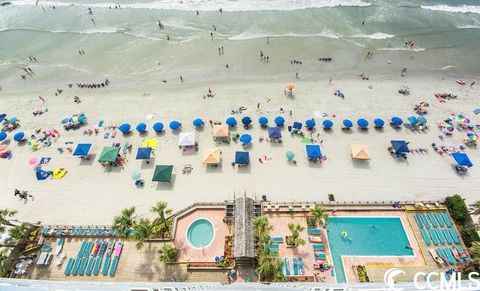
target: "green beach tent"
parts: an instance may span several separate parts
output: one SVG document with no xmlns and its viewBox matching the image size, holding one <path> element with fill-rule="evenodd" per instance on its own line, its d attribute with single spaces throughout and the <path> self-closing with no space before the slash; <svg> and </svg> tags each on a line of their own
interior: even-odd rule
<svg viewBox="0 0 480 291">
<path fill-rule="evenodd" d="M 170 182 L 171 180 L 172 173 L 173 169 L 173 165 L 156 165 L 154 173 L 152 179 L 152 181 L 161 182 Z"/>
<path fill-rule="evenodd" d="M 112 163 L 116 161 L 120 150 L 120 147 L 111 147 L 105 146 L 107 147 L 104 147 L 100 156 L 98 160 L 100 162 L 112 162 Z"/>
</svg>

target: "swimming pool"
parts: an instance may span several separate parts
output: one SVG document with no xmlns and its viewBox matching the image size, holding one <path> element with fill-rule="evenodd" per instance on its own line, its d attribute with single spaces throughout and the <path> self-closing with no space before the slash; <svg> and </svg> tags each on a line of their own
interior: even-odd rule
<svg viewBox="0 0 480 291">
<path fill-rule="evenodd" d="M 200 218 L 193 221 L 188 228 L 187 233 L 187 240 L 191 247 L 196 248 L 204 248 L 210 245 L 213 240 L 215 232 L 213 225 L 210 221 L 204 218 Z"/>
<path fill-rule="evenodd" d="M 338 283 L 346 281 L 341 258 L 343 256 L 413 256 L 413 251 L 405 247 L 410 244 L 401 220 L 399 217 L 332 217 L 328 219 L 326 227 L 328 234 L 328 239 L 335 269 L 336 279 Z M 341 234 L 345 231 L 347 236 L 343 238 Z"/>
</svg>

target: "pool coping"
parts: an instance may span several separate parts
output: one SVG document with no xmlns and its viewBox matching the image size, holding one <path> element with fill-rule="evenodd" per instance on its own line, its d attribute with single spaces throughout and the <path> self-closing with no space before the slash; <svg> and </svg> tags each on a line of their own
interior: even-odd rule
<svg viewBox="0 0 480 291">
<path fill-rule="evenodd" d="M 375 257 L 388 258 L 408 257 L 413 258 L 417 256 L 415 255 L 396 256 L 388 255 L 383 256 L 381 255 L 370 256 L 362 255 L 344 255 L 340 256 L 342 264 L 342 269 L 345 279 L 346 283 L 350 283 L 348 280 L 348 276 L 346 276 L 346 271 L 345 267 L 344 260 L 345 259 L 353 257 L 362 258 L 377 258 Z M 345 216 L 335 216 L 328 218 L 386 218 L 398 218 L 400 221 L 405 234 L 410 245 L 412 245 L 411 240 L 400 216 Z M 326 232 L 327 243 L 330 250 L 330 259 L 333 264 L 333 250 L 330 245 L 329 237 L 328 237 L 330 233 Z M 335 277 L 335 283 L 338 283 L 337 278 L 337 273 L 336 268 L 334 263 Z"/>
<path fill-rule="evenodd" d="M 210 246 L 214 240 L 216 236 L 216 233 L 215 226 L 210 219 L 204 217 L 200 217 L 193 220 L 192 221 L 186 229 L 185 232 L 185 237 L 187 242 L 190 247 L 194 249 L 201 250 L 206 248 Z M 205 220 L 209 222 L 212 227 L 213 233 L 212 237 L 210 241 L 206 246 L 200 247 L 196 247 L 192 245 L 189 239 L 188 234 L 188 230 L 190 229 L 191 225 L 197 221 L 200 220 Z"/>
</svg>

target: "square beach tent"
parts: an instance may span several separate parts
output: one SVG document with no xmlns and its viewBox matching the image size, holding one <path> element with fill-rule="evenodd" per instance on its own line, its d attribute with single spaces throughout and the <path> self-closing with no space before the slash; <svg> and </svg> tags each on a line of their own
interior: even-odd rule
<svg viewBox="0 0 480 291">
<path fill-rule="evenodd" d="M 103 148 L 103 149 L 98 160 L 100 162 L 112 163 L 116 161 L 120 150 L 120 147 L 109 147 L 107 146 Z"/>
<path fill-rule="evenodd" d="M 91 147 L 92 144 L 78 144 L 73 154 L 75 156 L 87 156 Z"/>
<path fill-rule="evenodd" d="M 319 145 L 315 145 L 309 144 L 310 145 L 306 145 L 306 149 L 308 158 L 321 158 L 322 156 L 321 149 Z"/>
<path fill-rule="evenodd" d="M 170 182 L 171 180 L 173 169 L 173 165 L 156 165 L 154 173 L 152 179 L 152 181 L 159 182 Z"/>
</svg>

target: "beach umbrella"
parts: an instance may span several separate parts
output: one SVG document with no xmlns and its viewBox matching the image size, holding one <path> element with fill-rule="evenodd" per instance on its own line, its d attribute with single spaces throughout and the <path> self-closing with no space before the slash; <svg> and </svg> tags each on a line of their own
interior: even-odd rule
<svg viewBox="0 0 480 291">
<path fill-rule="evenodd" d="M 36 171 L 36 176 L 37 180 L 44 180 L 48 178 L 51 174 L 51 173 L 41 169 L 42 168 L 38 168 Z"/>
<path fill-rule="evenodd" d="M 285 122 L 285 120 L 282 116 L 278 116 L 274 119 L 274 123 L 275 122 L 277 126 L 283 126 Z"/>
<path fill-rule="evenodd" d="M 353 127 L 353 125 L 352 121 L 348 119 L 344 119 L 343 122 L 343 124 L 345 128 L 349 128 Z"/>
<path fill-rule="evenodd" d="M 229 130 L 228 125 L 214 125 L 212 131 L 213 137 L 216 138 L 228 137 L 229 135 Z"/>
<path fill-rule="evenodd" d="M 287 83 L 287 89 L 292 90 L 295 88 L 295 84 L 293 83 Z"/>
<path fill-rule="evenodd" d="M 242 144 L 247 144 L 251 143 L 252 139 L 252 136 L 248 134 L 243 134 L 240 138 L 240 142 L 244 143 Z"/>
<path fill-rule="evenodd" d="M 456 122 L 466 124 L 470 123 L 470 120 L 466 118 L 466 117 L 462 115 L 457 115 L 459 116 L 455 116 L 454 119 Z"/>
<path fill-rule="evenodd" d="M 411 116 L 406 119 L 412 124 L 415 125 L 418 123 L 418 120 L 415 116 Z"/>
<path fill-rule="evenodd" d="M 66 118 L 62 119 L 61 123 L 63 124 L 67 124 L 68 123 L 70 119 L 69 118 Z"/>
<path fill-rule="evenodd" d="M 399 126 L 403 124 L 403 120 L 401 118 L 397 117 L 392 117 L 391 120 L 391 124 L 396 125 L 394 126 Z"/>
<path fill-rule="evenodd" d="M 22 141 L 24 139 L 25 135 L 25 133 L 23 132 L 17 132 L 14 136 L 14 141 Z"/>
<path fill-rule="evenodd" d="M 313 144 L 315 145 L 310 144 L 307 144 L 306 147 L 307 154 L 308 158 L 319 158 L 322 156 L 321 151 L 321 149 L 319 145 Z"/>
<path fill-rule="evenodd" d="M 164 126 L 162 122 L 156 122 L 153 126 L 154 131 L 157 132 L 161 132 L 163 130 Z"/>
<path fill-rule="evenodd" d="M 152 181 L 159 182 L 170 182 L 171 180 L 173 169 L 173 165 L 156 165 L 152 179 Z"/>
<path fill-rule="evenodd" d="M 191 146 L 195 145 L 195 136 L 194 132 L 187 132 L 183 133 L 182 131 L 179 136 L 179 146 Z"/>
<path fill-rule="evenodd" d="M 464 166 L 469 167 L 473 166 L 473 165 L 468 156 L 464 153 L 457 152 L 452 154 L 453 158 L 454 158 L 459 166 Z"/>
<path fill-rule="evenodd" d="M 3 113 L 1 114 L 0 115 L 0 122 L 3 122 L 6 116 L 6 115 L 7 114 Z"/>
<path fill-rule="evenodd" d="M 138 180 L 141 176 L 141 172 L 139 170 L 135 170 L 131 175 L 131 178 L 134 180 Z"/>
<path fill-rule="evenodd" d="M 322 123 L 323 127 L 326 129 L 331 129 L 333 127 L 333 123 L 332 121 L 327 119 L 328 120 L 324 120 Z"/>
<path fill-rule="evenodd" d="M 265 126 L 268 124 L 268 118 L 264 116 L 263 116 L 259 118 L 258 121 L 260 125 Z"/>
<path fill-rule="evenodd" d="M 145 139 L 143 142 L 142 147 L 148 147 L 152 149 L 152 150 L 156 149 L 157 145 L 157 140 L 154 138 L 150 138 L 152 139 Z"/>
<path fill-rule="evenodd" d="M 126 123 L 125 124 L 121 124 L 119 127 L 119 129 L 122 133 L 126 134 L 126 133 L 130 132 L 131 127 L 130 124 Z"/>
<path fill-rule="evenodd" d="M 81 114 L 78 118 L 78 122 L 80 123 L 84 123 L 86 120 L 86 116 L 83 114 Z"/>
<path fill-rule="evenodd" d="M 282 137 L 281 133 L 281 129 L 278 127 L 271 127 L 269 128 L 268 129 L 268 134 L 270 138 L 277 139 Z"/>
<path fill-rule="evenodd" d="M 289 161 L 292 160 L 295 156 L 295 154 L 291 151 L 287 151 L 285 154 L 285 155 Z"/>
<path fill-rule="evenodd" d="M 7 123 L 7 125 L 13 124 L 17 122 L 19 120 L 15 117 L 13 117 L 9 119 Z"/>
<path fill-rule="evenodd" d="M 204 125 L 204 121 L 202 119 L 198 118 L 197 117 L 194 121 L 193 119 L 193 125 L 196 127 L 200 127 Z"/>
<path fill-rule="evenodd" d="M 144 133 L 145 132 L 147 127 L 145 123 L 141 123 L 136 126 L 136 130 L 140 133 Z"/>
<path fill-rule="evenodd" d="M 236 164 L 245 165 L 249 164 L 249 153 L 247 152 L 241 151 L 237 151 L 235 154 L 235 162 Z"/>
<path fill-rule="evenodd" d="M 427 119 L 425 117 L 421 116 L 420 115 L 417 119 L 418 123 L 422 124 L 426 124 L 427 123 Z"/>
<path fill-rule="evenodd" d="M 112 163 L 116 161 L 120 150 L 120 147 L 111 147 L 105 146 L 102 151 L 98 160 L 100 162 L 108 162 Z"/>
<path fill-rule="evenodd" d="M 357 124 L 360 128 L 364 129 L 368 128 L 369 122 L 365 119 L 362 118 L 357 120 Z"/>
<path fill-rule="evenodd" d="M 203 158 L 202 160 L 204 164 L 218 164 L 220 163 L 221 153 L 220 149 L 216 148 L 212 148 L 214 149 L 207 149 L 204 151 Z"/>
<path fill-rule="evenodd" d="M 177 121 L 173 120 L 175 121 L 170 122 L 169 127 L 171 128 L 169 129 L 175 130 L 179 129 L 181 127 L 181 123 Z"/>
<path fill-rule="evenodd" d="M 475 142 L 479 139 L 478 138 L 477 134 L 471 131 L 467 131 L 466 134 L 468 139 L 474 142 Z"/>
<path fill-rule="evenodd" d="M 370 160 L 370 156 L 369 153 L 368 148 L 366 145 L 360 144 L 351 144 L 351 149 L 352 157 L 355 159 L 366 160 Z"/>
<path fill-rule="evenodd" d="M 374 119 L 374 123 L 376 127 L 383 127 L 385 123 L 383 119 L 379 118 L 375 118 L 377 119 Z"/>
<path fill-rule="evenodd" d="M 452 132 L 454 131 L 454 126 L 450 123 L 446 123 L 444 126 L 444 127 L 447 131 Z"/>
<path fill-rule="evenodd" d="M 302 123 L 298 122 L 294 122 L 292 127 L 295 129 L 300 130 L 302 127 Z"/>
<path fill-rule="evenodd" d="M 28 165 L 34 165 L 38 163 L 38 159 L 36 158 L 31 158 L 28 163 L 30 164 Z"/>
<path fill-rule="evenodd" d="M 237 125 L 237 122 L 235 118 L 234 117 L 230 117 L 226 119 L 226 124 L 231 127 L 233 127 Z"/>
<path fill-rule="evenodd" d="M 7 133 L 3 131 L 1 131 L 0 134 L 0 141 L 2 141 L 6 139 L 7 137 Z"/>
<path fill-rule="evenodd" d="M 87 156 L 92 145 L 93 144 L 87 143 L 89 144 L 78 144 L 73 154 L 73 156 Z"/>
<path fill-rule="evenodd" d="M 310 120 L 306 120 L 305 124 L 307 128 L 312 128 L 316 126 L 316 123 L 314 119 L 308 119 Z"/>
<path fill-rule="evenodd" d="M 408 144 L 403 140 L 391 140 L 391 144 L 393 147 L 396 153 L 405 153 L 410 152 L 409 147 L 408 149 Z"/>
<path fill-rule="evenodd" d="M 246 116 L 244 117 L 243 117 L 241 121 L 242 121 L 242 123 L 246 126 L 250 125 L 252 123 L 252 119 L 250 117 Z"/>
<path fill-rule="evenodd" d="M 139 149 L 138 147 L 136 158 L 137 160 L 141 159 L 142 160 L 146 160 L 150 159 L 151 154 L 152 150 L 150 147 L 140 147 Z"/>
</svg>

